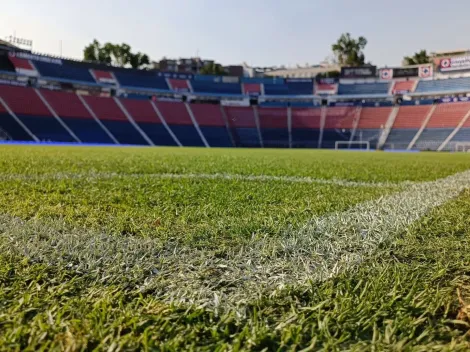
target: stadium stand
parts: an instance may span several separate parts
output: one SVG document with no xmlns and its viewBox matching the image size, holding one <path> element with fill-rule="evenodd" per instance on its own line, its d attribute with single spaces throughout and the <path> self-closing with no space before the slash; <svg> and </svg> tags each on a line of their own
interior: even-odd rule
<svg viewBox="0 0 470 352">
<path fill-rule="evenodd" d="M 288 113 L 287 109 L 260 107 L 258 109 L 258 113 L 263 144 L 266 147 L 270 147 L 289 148 L 288 119 Z"/>
<path fill-rule="evenodd" d="M 324 148 L 334 148 L 336 141 L 350 141 L 354 127 L 355 127 L 354 120 L 355 121 L 358 107 L 328 107 L 325 122 L 321 147 Z"/>
<path fill-rule="evenodd" d="M 156 146 L 177 146 L 178 144 L 172 136 L 167 128 L 160 119 L 149 100 L 142 100 L 119 98 L 125 108 L 132 116 L 138 125 L 152 141 Z"/>
<path fill-rule="evenodd" d="M 190 87 L 188 82 L 187 80 L 177 79 L 168 79 L 168 83 L 171 90 L 179 92 L 188 92 L 190 91 Z"/>
<path fill-rule="evenodd" d="M 3 136 L 20 141 L 44 141 L 167 146 L 256 147 L 334 148 L 337 141 L 354 142 L 369 141 L 372 148 L 379 147 L 399 149 L 442 150 L 454 150 L 457 143 L 470 141 L 470 105 L 461 94 L 470 91 L 470 77 L 439 79 L 420 79 L 380 81 L 378 76 L 369 78 L 365 84 L 352 79 L 331 80 L 287 79 L 272 77 L 238 77 L 174 74 L 175 73 L 120 68 L 93 63 L 54 58 L 22 51 L 8 52 L 2 51 L 0 57 L 0 128 Z M 410 96 L 421 96 L 418 101 L 394 101 L 388 94 L 401 94 L 414 91 Z M 236 106 L 248 103 L 247 95 L 251 102 L 259 95 L 258 106 Z M 438 77 L 446 76 L 441 72 Z"/>
<path fill-rule="evenodd" d="M 379 139 L 385 125 L 392 110 L 392 107 L 363 107 L 361 111 L 360 117 L 355 131 L 353 141 L 368 141 L 371 148 L 376 148 Z"/>
<path fill-rule="evenodd" d="M 190 107 L 200 128 L 208 143 L 212 147 L 233 147 L 232 136 L 222 113 L 221 106 L 210 104 L 200 104 L 196 103 L 190 105 Z"/>
<path fill-rule="evenodd" d="M 262 89 L 261 84 L 257 83 L 243 83 L 242 88 L 243 86 L 243 93 L 246 95 L 261 95 L 262 93 Z"/>
<path fill-rule="evenodd" d="M 150 71 L 128 70 L 121 70 L 113 73 L 122 87 L 139 88 L 144 89 L 146 88 L 159 91 L 168 91 L 170 90 L 166 81 L 164 77 L 160 77 L 154 72 Z"/>
<path fill-rule="evenodd" d="M 444 141 L 452 132 L 457 126 L 470 109 L 470 103 L 462 102 L 457 102 L 455 103 L 451 103 L 439 104 L 425 127 L 425 128 L 415 144 L 415 148 L 422 150 L 437 150 Z"/>
<path fill-rule="evenodd" d="M 219 94 L 240 95 L 242 94 L 241 89 L 241 85 L 237 83 L 221 83 L 206 81 L 200 81 L 194 80 L 196 81 L 192 81 L 192 85 L 194 92 L 200 93 Z"/>
<path fill-rule="evenodd" d="M 251 107 L 234 107 L 228 106 L 223 108 L 228 118 L 228 123 L 232 131 L 236 147 L 260 147 L 262 146 L 253 108 Z"/>
<path fill-rule="evenodd" d="M 433 105 L 417 105 L 415 106 L 401 106 L 397 115 L 391 131 L 385 144 L 385 149 L 406 149 L 421 127 L 428 113 L 429 113 Z"/>
<path fill-rule="evenodd" d="M 338 94 L 343 95 L 351 95 L 382 94 L 387 94 L 389 90 L 389 83 L 374 83 L 352 84 L 347 84 L 341 83 L 343 84 L 339 84 L 338 90 Z"/>
<path fill-rule="evenodd" d="M 461 78 L 447 79 L 429 80 L 425 80 L 419 81 L 415 92 L 419 93 L 432 92 L 450 92 L 455 91 L 453 92 L 464 91 L 470 91 L 470 77 L 465 77 Z"/>
<path fill-rule="evenodd" d="M 124 113 L 112 98 L 92 96 L 84 96 L 83 98 L 85 103 L 107 129 L 117 140 L 120 144 L 141 145 L 148 145 L 148 144 L 139 132 L 135 129 L 127 118 Z"/>
<path fill-rule="evenodd" d="M 61 81 L 68 82 L 84 82 L 87 84 L 96 84 L 95 80 L 87 68 L 81 65 L 76 66 L 67 64 L 66 63 L 60 64 L 38 61 L 30 60 L 33 62 L 34 66 L 39 72 L 42 77 L 48 77 L 56 79 Z"/>
<path fill-rule="evenodd" d="M 401 93 L 413 92 L 414 87 L 416 83 L 416 81 L 414 80 L 409 80 L 407 81 L 399 81 L 395 82 L 392 89 L 392 94 Z"/>
<path fill-rule="evenodd" d="M 318 144 L 320 135 L 321 123 L 321 108 L 292 108 L 291 116 L 292 122 L 292 147 L 299 148 L 318 148 Z"/>
<path fill-rule="evenodd" d="M 82 103 L 76 94 L 66 92 L 41 89 L 41 93 L 46 100 L 69 128 L 75 133 L 82 142 L 87 143 L 106 143 L 113 144 L 113 141 L 102 127 L 93 118 Z"/>
<path fill-rule="evenodd" d="M 91 72 L 97 83 L 116 83 L 115 77 L 114 77 L 113 73 L 109 71 L 97 70 L 91 70 Z"/>
<path fill-rule="evenodd" d="M 0 96 L 4 102 L 15 115 L 31 132 L 35 136 L 41 141 L 75 142 L 75 140 L 70 134 L 58 121 L 51 113 L 33 88 L 0 85 Z M 8 126 L 13 126 L 9 122 Z M 5 127 L 9 133 L 11 132 Z"/>
<path fill-rule="evenodd" d="M 35 137 L 31 133 L 26 130 L 24 125 L 21 124 L 21 122 L 17 121 L 17 117 L 12 116 L 4 105 L 3 100 L 0 94 L 0 128 L 11 137 L 14 141 L 33 141 Z"/>
<path fill-rule="evenodd" d="M 155 103 L 159 111 L 171 130 L 183 146 L 204 146 L 204 143 L 193 122 L 184 103 L 180 102 L 166 102 L 163 101 Z"/>
</svg>

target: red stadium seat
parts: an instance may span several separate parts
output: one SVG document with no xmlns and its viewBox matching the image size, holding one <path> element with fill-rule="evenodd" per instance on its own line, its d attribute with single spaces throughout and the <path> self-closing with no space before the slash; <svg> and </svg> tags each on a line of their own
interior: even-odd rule
<svg viewBox="0 0 470 352">
<path fill-rule="evenodd" d="M 116 80 L 112 72 L 100 70 L 93 70 L 93 75 L 95 79 L 97 82 L 110 83 L 116 83 Z"/>
<path fill-rule="evenodd" d="M 0 85 L 0 95 L 13 112 L 17 114 L 37 116 L 52 116 L 50 112 L 32 88 L 14 86 Z"/>
<path fill-rule="evenodd" d="M 431 109 L 433 105 L 420 105 L 416 106 L 402 106 L 400 107 L 393 126 L 394 129 L 398 128 L 401 129 L 419 129 L 422 125 L 427 115 Z"/>
<path fill-rule="evenodd" d="M 392 110 L 392 107 L 365 107 L 361 109 L 361 113 L 359 121 L 357 128 L 360 129 L 380 129 L 385 125 Z"/>
<path fill-rule="evenodd" d="M 455 103 L 439 104 L 428 122 L 426 128 L 449 128 L 456 127 L 462 119 L 467 113 L 470 109 L 470 103 L 464 102 L 457 102 Z"/>
<path fill-rule="evenodd" d="M 107 120 L 124 121 L 128 122 L 128 119 L 119 107 L 112 98 L 105 97 L 89 96 L 84 96 L 84 99 L 100 120 Z"/>
<path fill-rule="evenodd" d="M 260 95 L 262 94 L 261 85 L 257 83 L 244 83 L 243 86 L 243 91 L 245 95 Z"/>
<path fill-rule="evenodd" d="M 76 94 L 72 93 L 42 89 L 41 92 L 44 97 L 59 116 L 64 117 L 83 118 L 92 119 L 92 117 L 88 111 L 79 99 Z"/>
<path fill-rule="evenodd" d="M 354 124 L 354 120 L 356 115 L 356 107 L 328 107 L 327 112 L 324 129 L 336 129 L 338 128 L 343 129 L 352 129 Z"/>
<path fill-rule="evenodd" d="M 177 79 L 168 79 L 169 85 L 171 90 L 176 91 L 186 92 L 190 91 L 190 88 L 187 80 Z"/>
<path fill-rule="evenodd" d="M 407 81 L 396 81 L 392 89 L 393 94 L 402 92 L 403 93 L 409 92 L 413 92 L 414 88 L 416 82 L 414 80 L 411 80 Z"/>
</svg>

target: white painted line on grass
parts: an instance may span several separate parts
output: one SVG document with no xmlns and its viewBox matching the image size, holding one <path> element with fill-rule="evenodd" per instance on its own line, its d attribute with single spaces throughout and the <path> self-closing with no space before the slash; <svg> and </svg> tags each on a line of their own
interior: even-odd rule
<svg viewBox="0 0 470 352">
<path fill-rule="evenodd" d="M 257 298 L 276 295 L 288 285 L 308 285 L 311 280 L 324 280 L 361 263 L 365 257 L 375 252 L 379 244 L 389 241 L 433 209 L 453 199 L 470 186 L 470 170 L 440 180 L 412 185 L 407 190 L 356 205 L 345 211 L 314 218 L 301 229 L 288 229 L 278 236 L 251 239 L 244 246 L 214 251 L 179 246 L 170 241 L 135 237 L 113 236 L 94 232 L 90 230 L 71 229 L 61 223 L 48 221 L 47 224 L 35 221 L 24 222 L 7 215 L 0 215 L 0 251 L 5 254 L 25 256 L 32 261 L 68 269 L 86 275 L 100 283 L 133 287 L 166 302 L 192 304 L 213 309 L 235 307 L 242 312 L 245 305 Z"/>
<path fill-rule="evenodd" d="M 43 174 L 0 174 L 0 180 L 51 180 L 74 179 L 92 179 L 133 178 L 181 179 L 223 180 L 238 181 L 265 182 L 270 181 L 292 183 L 319 184 L 334 185 L 348 187 L 387 187 L 410 186 L 416 182 L 406 181 L 398 183 L 386 182 L 374 182 L 354 181 L 338 179 L 325 179 L 308 177 L 292 176 L 258 175 L 229 174 L 223 173 L 208 174 L 202 173 L 189 173 L 185 174 L 173 173 L 132 173 L 128 174 L 107 172 L 99 172 L 95 173 L 65 173 Z"/>
</svg>

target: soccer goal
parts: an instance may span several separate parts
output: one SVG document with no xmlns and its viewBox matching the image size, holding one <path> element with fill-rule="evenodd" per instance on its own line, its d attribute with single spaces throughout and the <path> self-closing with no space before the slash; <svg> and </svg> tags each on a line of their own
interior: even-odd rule
<svg viewBox="0 0 470 352">
<path fill-rule="evenodd" d="M 455 144 L 455 151 L 458 152 L 470 152 L 470 143 L 468 142 L 460 142 Z"/>
<path fill-rule="evenodd" d="M 335 149 L 338 150 L 344 149 L 363 150 L 370 150 L 370 142 L 368 141 L 336 141 L 335 144 Z"/>
</svg>

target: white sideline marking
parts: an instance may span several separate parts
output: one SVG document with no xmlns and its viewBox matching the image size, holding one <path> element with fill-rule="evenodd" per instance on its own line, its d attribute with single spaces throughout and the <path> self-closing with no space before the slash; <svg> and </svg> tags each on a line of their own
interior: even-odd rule
<svg viewBox="0 0 470 352">
<path fill-rule="evenodd" d="M 65 173 L 43 174 L 0 174 L 0 180 L 50 180 L 73 179 L 99 179 L 122 178 L 148 178 L 171 179 L 192 179 L 215 180 L 226 180 L 245 181 L 260 182 L 271 181 L 291 183 L 319 184 L 334 185 L 348 187 L 396 187 L 413 185 L 417 183 L 410 181 L 406 181 L 398 183 L 386 182 L 373 182 L 353 181 L 337 179 L 322 179 L 309 177 L 289 176 L 259 175 L 225 174 L 226 173 L 205 174 L 187 173 L 189 174 L 166 173 L 135 173 L 125 174 L 117 173 L 100 172 L 96 173 Z"/>
<path fill-rule="evenodd" d="M 443 179 L 413 185 L 407 190 L 356 205 L 345 211 L 314 218 L 301 229 L 288 229 L 278 236 L 251 239 L 243 246 L 216 251 L 181 246 L 176 242 L 127 236 L 114 236 L 68 227 L 58 222 L 47 224 L 32 220 L 25 222 L 7 215 L 0 215 L 0 249 L 2 253 L 24 256 L 33 261 L 64 268 L 88 275 L 101 284 L 132 285 L 142 292 L 147 292 L 166 302 L 193 304 L 214 309 L 235 307 L 242 311 L 246 303 L 263 296 L 276 294 L 288 285 L 307 285 L 312 280 L 324 280 L 361 263 L 363 259 L 375 251 L 380 243 L 387 242 L 434 208 L 444 204 L 457 196 L 470 185 L 470 170 Z"/>
</svg>

